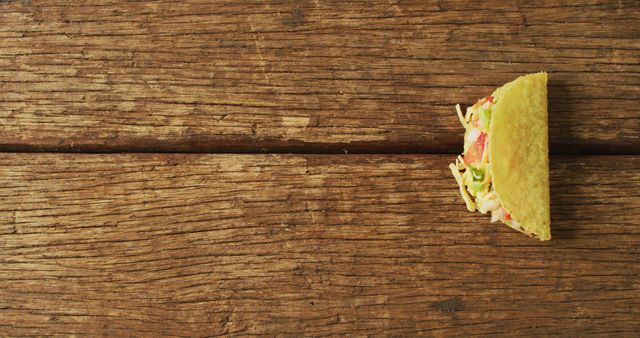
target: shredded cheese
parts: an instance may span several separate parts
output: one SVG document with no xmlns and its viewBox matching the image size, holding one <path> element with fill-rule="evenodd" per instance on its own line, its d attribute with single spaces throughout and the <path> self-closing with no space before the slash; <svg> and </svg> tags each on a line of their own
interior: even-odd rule
<svg viewBox="0 0 640 338">
<path fill-rule="evenodd" d="M 467 107 L 466 111 L 465 120 L 468 122 L 470 119 L 474 111 L 473 106 L 471 107 Z"/>
<path fill-rule="evenodd" d="M 491 167 L 490 163 L 487 163 L 485 167 L 485 175 L 482 183 L 484 184 L 488 184 L 491 183 Z"/>
<path fill-rule="evenodd" d="M 481 161 L 481 167 L 483 167 L 487 165 L 488 159 L 488 151 L 489 141 L 487 140 L 485 144 L 485 150 L 483 153 Z"/>
<path fill-rule="evenodd" d="M 463 170 L 467 168 L 467 165 L 465 164 L 463 159 L 462 156 L 459 155 L 456 159 L 455 163 L 458 170 Z"/>
<path fill-rule="evenodd" d="M 458 105 L 457 103 L 456 107 L 456 111 L 461 123 L 466 130 L 468 127 L 467 119 L 463 116 L 459 103 Z"/>
<path fill-rule="evenodd" d="M 465 188 L 462 178 L 455 164 L 451 163 L 449 167 L 459 187 L 460 192 L 462 197 L 465 202 L 467 209 L 472 212 L 476 210 L 476 208 L 475 204 L 472 200 Z"/>
</svg>

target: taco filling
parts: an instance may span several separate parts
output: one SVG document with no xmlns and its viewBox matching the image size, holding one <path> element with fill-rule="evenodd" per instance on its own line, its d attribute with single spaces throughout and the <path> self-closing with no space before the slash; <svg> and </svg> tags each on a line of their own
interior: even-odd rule
<svg viewBox="0 0 640 338">
<path fill-rule="evenodd" d="M 498 195 L 492 185 L 491 161 L 489 154 L 489 128 L 491 119 L 492 109 L 497 102 L 493 96 L 488 96 L 476 102 L 473 106 L 467 108 L 464 116 L 458 104 L 456 108 L 458 116 L 465 130 L 463 155 L 457 157 L 455 163 L 451 163 L 449 167 L 457 182 L 462 196 L 469 211 L 478 210 L 481 214 L 491 213 L 491 222 L 499 221 L 498 220 L 519 231 L 527 233 L 521 225 L 502 204 Z"/>
</svg>

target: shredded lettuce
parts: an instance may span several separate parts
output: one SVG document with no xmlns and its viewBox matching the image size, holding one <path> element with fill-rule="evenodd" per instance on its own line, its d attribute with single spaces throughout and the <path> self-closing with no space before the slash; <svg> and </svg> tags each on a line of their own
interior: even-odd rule
<svg viewBox="0 0 640 338">
<path fill-rule="evenodd" d="M 484 170 L 478 168 L 472 167 L 474 166 L 469 166 L 469 169 L 472 175 L 474 182 L 481 181 L 484 179 Z"/>
<path fill-rule="evenodd" d="M 480 110 L 479 115 L 480 125 L 483 129 L 488 130 L 489 128 L 490 116 L 491 112 L 490 109 L 486 108 L 484 108 Z"/>
</svg>

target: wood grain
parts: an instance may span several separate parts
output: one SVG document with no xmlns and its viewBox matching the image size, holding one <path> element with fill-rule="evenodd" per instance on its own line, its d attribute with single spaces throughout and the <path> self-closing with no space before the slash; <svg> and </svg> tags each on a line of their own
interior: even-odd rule
<svg viewBox="0 0 640 338">
<path fill-rule="evenodd" d="M 422 335 L 635 336 L 640 330 L 640 201 L 636 195 L 640 180 L 640 157 L 554 157 L 552 161 L 553 241 L 544 242 L 528 239 L 481 216 L 466 212 L 446 165 L 452 156 L 428 155 L 142 155 L 13 154 L 0 154 L 0 331 L 3 336 L 38 335 L 139 336 L 206 336 L 235 334 L 304 335 Z"/>
<path fill-rule="evenodd" d="M 551 147 L 553 153 L 637 153 L 640 144 L 640 4 L 636 1 L 397 1 L 193 1 L 0 1 L 0 149 L 12 151 L 137 151 L 254 152 L 265 151 L 318 152 L 458 152 L 463 135 L 453 109 L 455 103 L 469 104 L 520 74 L 542 70 L 550 71 Z"/>
</svg>

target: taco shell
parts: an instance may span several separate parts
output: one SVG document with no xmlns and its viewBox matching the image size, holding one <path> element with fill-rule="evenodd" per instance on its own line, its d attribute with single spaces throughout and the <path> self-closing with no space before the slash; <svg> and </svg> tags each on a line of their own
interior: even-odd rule
<svg viewBox="0 0 640 338">
<path fill-rule="evenodd" d="M 543 240 L 550 240 L 550 202 L 549 179 L 547 90 L 547 74 L 542 72 L 523 76 L 497 89 L 492 95 L 496 101 L 489 126 L 488 154 L 491 164 L 493 187 L 502 204 L 520 224 L 522 231 Z"/>
</svg>

